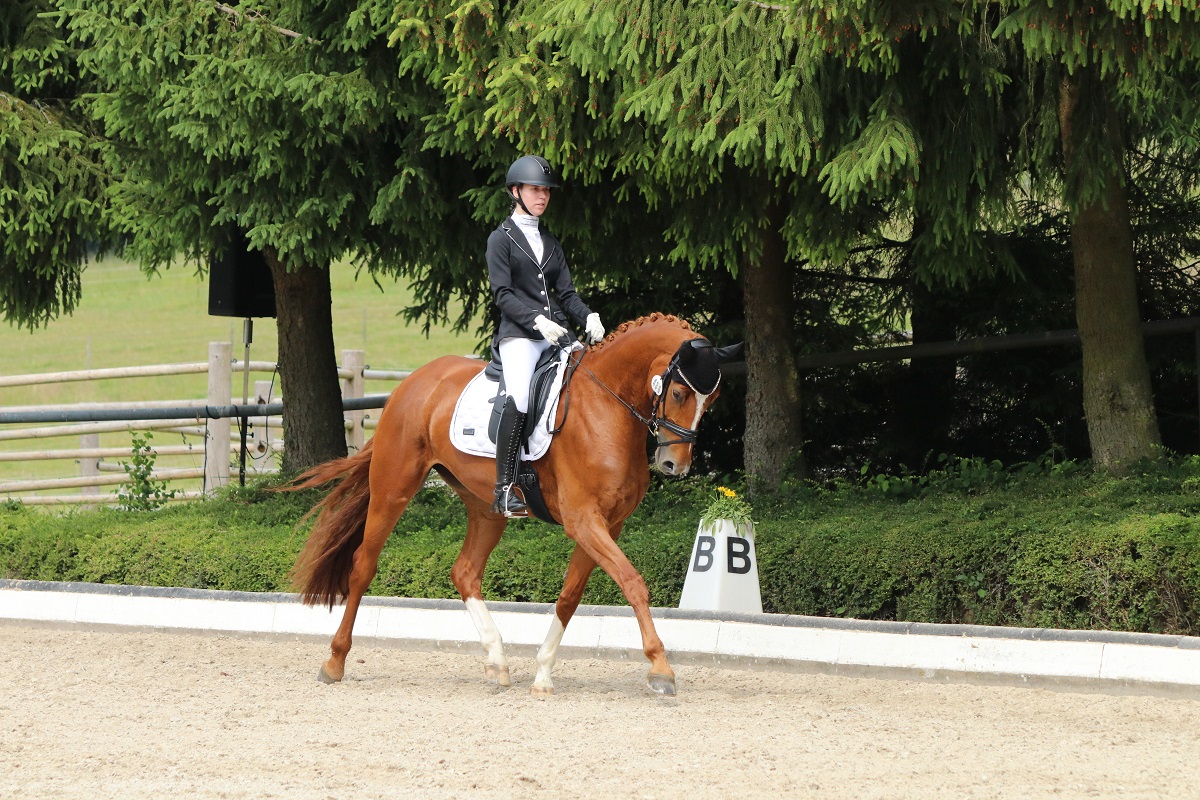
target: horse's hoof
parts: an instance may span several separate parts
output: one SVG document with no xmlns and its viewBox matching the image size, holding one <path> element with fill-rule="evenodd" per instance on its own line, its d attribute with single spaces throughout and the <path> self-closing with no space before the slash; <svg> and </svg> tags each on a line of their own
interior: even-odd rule
<svg viewBox="0 0 1200 800">
<path fill-rule="evenodd" d="M 665 696 L 676 696 L 676 688 L 674 676 L 655 674 L 651 673 L 648 677 L 648 685 L 651 690 L 658 694 Z"/>
<path fill-rule="evenodd" d="M 554 695 L 554 686 L 540 686 L 537 684 L 532 684 L 530 690 L 530 695 L 535 698 L 544 700 Z"/>
<path fill-rule="evenodd" d="M 332 684 L 340 682 L 342 676 L 335 677 L 328 671 L 326 665 L 322 665 L 317 676 L 318 681 L 325 684 Z"/>
<path fill-rule="evenodd" d="M 488 681 L 495 683 L 502 687 L 509 687 L 511 684 L 510 674 L 507 666 L 501 666 L 493 664 L 487 664 L 485 667 L 485 674 Z"/>
</svg>

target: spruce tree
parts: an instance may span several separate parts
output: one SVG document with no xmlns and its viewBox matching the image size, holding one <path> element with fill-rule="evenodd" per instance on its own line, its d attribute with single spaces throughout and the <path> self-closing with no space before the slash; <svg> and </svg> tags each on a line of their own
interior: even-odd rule
<svg viewBox="0 0 1200 800">
<path fill-rule="evenodd" d="M 855 77 L 845 83 L 849 98 L 860 92 L 859 103 L 829 117 L 860 125 L 862 133 L 824 165 L 821 176 L 830 197 L 846 204 L 901 196 L 911 212 L 912 255 L 925 279 L 941 277 L 953 284 L 999 268 L 1019 277 L 1021 266 L 1005 251 L 1005 230 L 1019 231 L 1067 206 L 1074 265 L 1076 316 L 1083 347 L 1083 395 L 1092 453 L 1097 465 L 1118 473 L 1136 460 L 1155 457 L 1159 436 L 1142 342 L 1128 189 L 1136 151 L 1177 153 L 1183 165 L 1195 164 L 1196 107 L 1190 89 L 1196 79 L 1196 4 L 1118 2 L 1101 5 L 1067 2 L 877 4 L 857 1 L 834 4 L 799 2 L 787 7 L 805 31 L 811 57 L 843 64 Z M 1196 181 L 1194 167 L 1175 169 L 1180 204 Z M 911 310 L 915 335 L 922 317 L 918 291 Z"/>
<path fill-rule="evenodd" d="M 104 238 L 104 191 L 109 179 L 101 158 L 102 143 L 76 109 L 75 98 L 81 86 L 74 56 L 52 19 L 42 16 L 53 10 L 49 0 L 13 0 L 0 9 L 0 317 L 11 324 L 35 328 L 75 309 L 80 297 L 82 272 L 86 265 L 89 247 L 98 247 Z"/>
<path fill-rule="evenodd" d="M 1083 347 L 1084 408 L 1095 462 L 1118 474 L 1138 460 L 1156 457 L 1160 438 L 1142 339 L 1129 187 L 1134 151 L 1163 154 L 1180 166 L 1175 170 L 1177 191 L 1184 197 L 1197 186 L 1197 126 L 1200 121 L 1194 88 L 1200 73 L 1200 10 L 1195 2 L 1116 2 L 1093 4 L 1068 1 L 1009 3 L 996 35 L 1019 46 L 1030 63 L 1028 90 L 1040 112 L 1025 152 L 1032 172 L 1055 181 L 1069 210 L 1075 271 L 1076 314 Z"/>
<path fill-rule="evenodd" d="M 584 63 L 567 42 L 614 20 L 603 12 L 612 8 L 628 36 L 596 35 L 589 44 L 633 42 L 618 57 L 640 87 L 626 86 L 629 113 L 671 126 L 663 138 L 667 148 L 684 143 L 694 157 L 718 142 L 716 152 L 743 166 L 760 145 L 768 165 L 801 173 L 818 166 L 822 191 L 841 211 L 841 221 L 823 229 L 811 222 L 835 219 L 811 193 L 799 193 L 788 222 L 810 222 L 810 229 L 791 240 L 792 252 L 844 268 L 850 253 L 897 234 L 906 241 L 897 266 L 910 275 L 911 321 L 918 341 L 925 326 L 924 296 L 1000 272 L 1021 275 L 1005 241 L 1058 202 L 1069 207 L 1075 265 L 1077 317 L 1084 349 L 1084 403 L 1094 459 L 1113 472 L 1155 454 L 1158 435 L 1141 341 L 1127 190 L 1130 147 L 1184 154 L 1183 164 L 1195 164 L 1195 140 L 1196 4 L 1118 2 L 1101 9 L 1079 3 L 956 3 L 886 4 L 855 2 L 694 4 L 659 9 L 637 4 L 557 3 L 554 9 L 575 8 L 574 16 L 546 16 L 567 32 L 543 34 Z M 953 321 L 938 304 L 945 322 L 927 326 L 936 338 L 954 335 Z M 792 155 L 780 141 L 781 119 L 791 120 Z M 667 65 L 656 73 L 637 73 L 657 53 Z M 1195 186 L 1194 168 L 1179 169 L 1180 187 Z M 953 362 L 941 364 L 943 386 L 953 382 Z M 806 203 L 814 211 L 805 218 L 797 213 Z M 671 33 L 694 30 L 690 39 Z"/>
<path fill-rule="evenodd" d="M 243 231 L 252 249 L 261 250 L 272 269 L 278 310 L 279 368 L 288 421 L 283 467 L 297 470 L 346 453 L 331 323 L 330 270 L 339 259 L 350 259 L 354 269 L 373 274 L 402 274 L 414 263 L 439 265 L 462 217 L 447 212 L 463 189 L 476 183 L 462 163 L 424 152 L 417 120 L 428 111 L 420 95 L 399 77 L 385 38 L 393 7 L 378 0 L 335 6 L 307 0 L 273 0 L 235 5 L 183 0 L 59 0 L 82 63 L 98 83 L 89 108 L 112 143 L 113 162 L 121 177 L 112 192 L 114 225 L 128 240 L 127 251 L 151 271 L 183 261 L 202 267 L 224 242 L 230 227 Z"/>
<path fill-rule="evenodd" d="M 517 151 L 539 152 L 561 166 L 571 185 L 587 187 L 585 201 L 593 207 L 572 226 L 592 268 L 603 282 L 621 281 L 637 271 L 660 276 L 660 284 L 714 283 L 714 272 L 739 276 L 747 302 L 743 310 L 749 369 L 745 453 L 746 469 L 758 484 L 775 487 L 801 456 L 798 379 L 794 364 L 793 293 L 784 223 L 799 191 L 795 167 L 809 157 L 813 136 L 803 128 L 811 118 L 800 111 L 811 98 L 788 76 L 775 96 L 778 108 L 757 124 L 770 130 L 764 144 L 757 129 L 729 140 L 724 138 L 736 112 L 708 124 L 702 117 L 712 109 L 673 103 L 639 105 L 638 91 L 658 86 L 677 59 L 701 53 L 709 23 L 723 18 L 728 6 L 713 2 L 657 4 L 538 2 L 509 5 L 448 2 L 400 2 L 395 37 L 405 67 L 446 88 L 446 111 L 437 116 L 433 142 L 454 147 L 443 137 L 515 144 Z M 754 71 L 753 91 L 774 87 L 795 57 L 787 44 L 768 49 L 774 58 Z M 743 57 L 760 51 L 761 40 L 734 25 L 729 28 Z M 775 23 L 764 9 L 745 6 L 757 25 Z M 620 239 L 603 237 L 611 229 Z"/>
<path fill-rule="evenodd" d="M 925 3 L 691 2 L 635 3 L 618 0 L 537 0 L 516 4 L 446 2 L 398 4 L 395 35 L 405 66 L 446 89 L 446 108 L 434 116 L 430 141 L 452 150 L 462 146 L 486 160 L 497 139 L 547 155 L 585 186 L 618 188 L 613 206 L 645 204 L 648 239 L 655 223 L 670 246 L 664 265 L 737 272 L 744 286 L 752 395 L 747 410 L 746 469 L 769 486 L 778 481 L 788 456 L 799 449 L 797 382 L 789 353 L 771 346 L 806 338 L 792 326 L 817 273 L 901 287 L 900 302 L 878 318 L 910 322 L 917 342 L 955 337 L 962 325 L 954 316 L 954 291 L 1001 276 L 1021 281 L 1023 267 L 1011 248 L 1027 243 L 1026 231 L 1052 232 L 1059 206 L 1077 207 L 1076 189 L 1063 177 L 1057 80 L 1010 36 L 1038 36 L 1032 27 L 1005 23 L 1039 4 Z M 913 364 L 912 408 L 933 425 L 948 418 L 945 408 L 926 400 L 932 387 L 955 383 L 954 362 Z M 1161 93 L 1176 106 L 1159 121 L 1189 131 L 1184 47 L 1180 79 Z M 1097 461 L 1106 468 L 1134 459 L 1154 446 L 1143 430 L 1126 435 L 1135 452 L 1113 457 L 1092 428 Z M 1084 325 L 1085 351 L 1104 353 L 1124 346 L 1099 340 L 1092 326 Z M 1176 139 L 1137 137 L 1152 150 L 1181 151 Z M 1190 22 L 1167 11 L 1166 30 L 1186 34 Z M 1088 392 L 1104 392 L 1094 368 L 1084 379 Z M 1098 16 L 1094 35 L 1110 37 L 1111 22 Z M 1080 30 L 1064 33 L 1095 48 Z M 1130 52 L 1161 51 L 1157 45 L 1125 48 Z M 1169 34 L 1155 30 L 1146 45 Z M 1134 88 L 1116 92 L 1139 100 Z"/>
</svg>

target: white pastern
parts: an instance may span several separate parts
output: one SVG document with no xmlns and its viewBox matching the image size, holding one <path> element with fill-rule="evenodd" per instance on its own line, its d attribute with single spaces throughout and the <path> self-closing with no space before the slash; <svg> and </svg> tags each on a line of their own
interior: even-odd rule
<svg viewBox="0 0 1200 800">
<path fill-rule="evenodd" d="M 534 690 L 548 693 L 553 691 L 553 686 L 551 674 L 557 659 L 557 654 L 565 629 L 559 618 L 555 615 L 546 637 L 537 654 L 538 670 L 532 686 Z"/>
<path fill-rule="evenodd" d="M 464 602 L 475 625 L 486 654 L 487 664 L 496 666 L 502 673 L 507 673 L 508 667 L 503 650 L 502 639 L 491 615 L 482 599 L 476 598 L 469 598 Z"/>
</svg>

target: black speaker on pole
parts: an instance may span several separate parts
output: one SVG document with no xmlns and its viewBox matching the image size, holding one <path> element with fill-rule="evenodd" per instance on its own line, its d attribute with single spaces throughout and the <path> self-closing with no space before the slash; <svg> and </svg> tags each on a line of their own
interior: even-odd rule
<svg viewBox="0 0 1200 800">
<path fill-rule="evenodd" d="M 229 232 L 225 246 L 210 256 L 209 315 L 250 318 L 255 317 L 276 317 L 276 303 L 272 275 L 263 253 L 259 250 L 250 249 L 244 233 L 239 229 L 233 228 Z"/>
</svg>

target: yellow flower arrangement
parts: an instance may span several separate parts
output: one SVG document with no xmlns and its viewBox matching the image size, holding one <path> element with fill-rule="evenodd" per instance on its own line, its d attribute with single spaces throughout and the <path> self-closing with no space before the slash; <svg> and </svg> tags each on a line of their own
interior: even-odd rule
<svg viewBox="0 0 1200 800">
<path fill-rule="evenodd" d="M 706 525 L 711 525 L 718 520 L 728 520 L 734 523 L 738 529 L 753 524 L 750 504 L 733 490 L 723 486 L 717 486 L 716 495 L 704 511 L 701 518 Z"/>
</svg>

